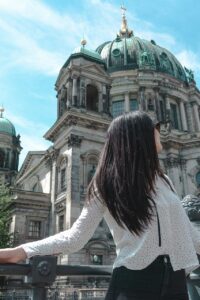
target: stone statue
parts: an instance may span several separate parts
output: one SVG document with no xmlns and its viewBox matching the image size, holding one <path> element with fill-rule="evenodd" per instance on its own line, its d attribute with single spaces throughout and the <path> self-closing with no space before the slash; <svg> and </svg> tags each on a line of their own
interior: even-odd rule
<svg viewBox="0 0 200 300">
<path fill-rule="evenodd" d="M 150 67 L 154 66 L 154 60 L 150 52 L 145 50 L 140 54 L 140 57 L 139 62 L 140 66 L 152 66 Z"/>
<path fill-rule="evenodd" d="M 187 77 L 189 82 L 194 82 L 194 73 L 191 69 L 187 69 L 185 66 L 184 68 L 186 72 Z"/>
<path fill-rule="evenodd" d="M 200 204 L 199 197 L 198 197 L 194 195 L 188 195 L 184 197 L 182 201 L 181 201 L 183 206 L 186 211 L 187 214 L 191 221 L 199 221 L 200 219 Z"/>
</svg>

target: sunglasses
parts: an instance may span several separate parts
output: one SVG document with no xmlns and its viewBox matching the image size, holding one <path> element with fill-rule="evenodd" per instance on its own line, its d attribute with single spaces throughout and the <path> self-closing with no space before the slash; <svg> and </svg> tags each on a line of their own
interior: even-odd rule
<svg viewBox="0 0 200 300">
<path fill-rule="evenodd" d="M 157 129 L 157 130 L 160 134 L 160 129 L 161 125 L 160 122 L 156 122 L 158 123 L 155 123 L 154 128 Z"/>
</svg>

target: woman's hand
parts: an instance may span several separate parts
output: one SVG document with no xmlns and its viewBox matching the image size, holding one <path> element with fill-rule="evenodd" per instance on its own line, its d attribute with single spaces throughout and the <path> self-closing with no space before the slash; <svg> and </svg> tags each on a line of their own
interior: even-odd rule
<svg viewBox="0 0 200 300">
<path fill-rule="evenodd" d="M 19 246 L 20 247 L 12 248 L 0 249 L 0 264 L 7 263 L 16 263 L 20 261 L 24 260 L 28 257 L 27 256 L 24 250 Z"/>
</svg>

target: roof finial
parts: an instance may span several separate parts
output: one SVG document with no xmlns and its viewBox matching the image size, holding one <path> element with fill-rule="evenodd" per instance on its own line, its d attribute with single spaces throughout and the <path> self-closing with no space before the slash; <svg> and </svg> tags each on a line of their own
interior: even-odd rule
<svg viewBox="0 0 200 300">
<path fill-rule="evenodd" d="M 87 41 L 84 37 L 84 34 L 83 37 L 81 40 L 81 44 L 84 48 L 87 43 Z"/>
<path fill-rule="evenodd" d="M 126 9 L 124 5 L 124 2 L 121 6 L 122 16 L 124 16 L 125 18 L 125 13 Z"/>
<path fill-rule="evenodd" d="M 127 9 L 125 7 L 123 3 L 121 6 L 122 17 L 122 21 L 121 26 L 120 33 L 119 33 L 121 37 L 129 37 L 133 36 L 133 32 L 132 30 L 128 30 L 128 27 L 125 13 Z"/>
<path fill-rule="evenodd" d="M 3 112 L 6 110 L 2 107 L 4 106 L 0 107 L 0 118 L 3 118 Z"/>
</svg>

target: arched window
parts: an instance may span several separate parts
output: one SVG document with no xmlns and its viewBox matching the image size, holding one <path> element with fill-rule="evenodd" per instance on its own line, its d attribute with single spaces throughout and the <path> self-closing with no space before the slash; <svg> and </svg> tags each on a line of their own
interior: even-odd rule
<svg viewBox="0 0 200 300">
<path fill-rule="evenodd" d="M 176 104 L 170 103 L 170 109 L 171 117 L 172 127 L 175 129 L 179 129 L 178 117 L 178 113 L 177 106 Z"/>
<path fill-rule="evenodd" d="M 0 151 L 0 168 L 3 168 L 4 167 L 5 159 L 5 153 L 1 148 Z"/>
<path fill-rule="evenodd" d="M 136 99 L 131 99 L 130 102 L 130 111 L 134 111 L 138 110 L 138 103 Z"/>
<path fill-rule="evenodd" d="M 87 95 L 86 98 L 86 108 L 89 110 L 96 111 L 97 113 L 98 109 L 98 91 L 96 87 L 89 84 L 88 86 L 87 84 L 86 95 Z"/>
<path fill-rule="evenodd" d="M 67 157 L 61 156 L 60 158 L 59 156 L 58 165 L 58 171 L 57 176 L 59 177 L 57 177 L 58 179 L 57 192 L 60 193 L 65 191 L 67 187 Z"/>
<path fill-rule="evenodd" d="M 165 117 L 164 108 L 164 104 L 162 100 L 159 101 L 160 107 L 160 113 L 161 121 L 164 121 Z"/>
<path fill-rule="evenodd" d="M 114 118 L 122 114 L 123 114 L 124 110 L 124 100 L 119 100 L 121 101 L 116 101 L 112 103 L 112 114 Z"/>
<path fill-rule="evenodd" d="M 87 171 L 88 169 L 87 176 L 87 183 L 89 184 L 95 173 L 97 165 L 97 161 L 96 159 L 91 157 L 92 158 L 89 158 L 87 166 Z"/>
<path fill-rule="evenodd" d="M 40 182 L 38 182 L 40 181 L 36 182 L 33 186 L 31 190 L 34 192 L 43 192 L 42 186 Z"/>
<path fill-rule="evenodd" d="M 33 187 L 32 186 L 32 191 L 37 192 L 38 190 L 38 183 L 35 183 Z"/>
<path fill-rule="evenodd" d="M 153 100 L 150 98 L 148 101 L 148 110 L 150 111 L 154 111 L 154 107 Z"/>
</svg>

